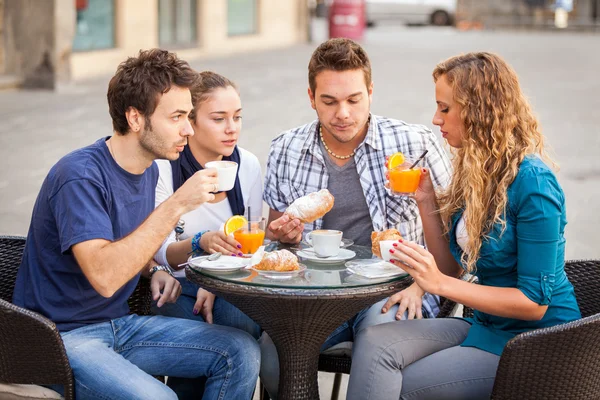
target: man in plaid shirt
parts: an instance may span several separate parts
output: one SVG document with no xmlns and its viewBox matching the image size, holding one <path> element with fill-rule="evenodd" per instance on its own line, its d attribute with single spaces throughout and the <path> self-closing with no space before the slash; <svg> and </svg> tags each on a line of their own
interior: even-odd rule
<svg viewBox="0 0 600 400">
<path fill-rule="evenodd" d="M 431 130 L 422 125 L 413 125 L 397 120 L 377 116 L 370 113 L 373 89 L 370 61 L 364 49 L 352 40 L 339 38 L 322 43 L 314 52 L 309 63 L 309 96 L 312 108 L 317 112 L 318 119 L 308 124 L 283 132 L 272 141 L 268 160 L 263 198 L 270 207 L 267 236 L 271 239 L 289 243 L 298 243 L 302 238 L 302 234 L 315 229 L 333 229 L 343 231 L 345 237 L 361 245 L 371 246 L 371 232 L 395 228 L 408 240 L 424 244 L 423 230 L 416 202 L 410 198 L 393 196 L 385 189 L 386 157 L 401 151 L 406 157 L 415 159 L 428 150 L 422 166 L 429 169 L 434 185 L 444 187 L 449 183 L 452 165 Z M 414 284 L 405 290 L 363 311 L 333 332 L 323 346 L 323 350 L 345 340 L 352 340 L 355 334 L 366 327 L 403 318 L 435 317 L 439 309 L 438 298 L 424 292 Z M 326 187 L 335 197 L 333 209 L 322 218 L 310 224 L 306 224 L 282 214 L 295 199 Z M 270 363 L 263 362 L 261 378 L 273 398 L 277 387 L 277 374 Z M 263 355 L 269 340 L 263 340 Z"/>
</svg>

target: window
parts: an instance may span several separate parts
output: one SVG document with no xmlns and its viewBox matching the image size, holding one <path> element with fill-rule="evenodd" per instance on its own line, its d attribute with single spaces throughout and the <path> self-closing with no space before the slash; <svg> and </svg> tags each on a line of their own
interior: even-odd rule
<svg viewBox="0 0 600 400">
<path fill-rule="evenodd" d="M 196 27 L 196 15 L 197 11 L 196 4 L 196 0 L 159 0 L 159 42 L 161 46 L 174 47 L 191 47 L 195 45 L 197 40 Z"/>
<path fill-rule="evenodd" d="M 257 0 L 227 0 L 228 34 L 230 36 L 252 34 L 257 32 Z"/>
<path fill-rule="evenodd" d="M 111 0 L 75 0 L 76 12 L 76 28 L 73 46 L 73 51 L 86 51 L 102 49 L 113 48 L 115 44 L 114 35 L 114 2 Z"/>
</svg>

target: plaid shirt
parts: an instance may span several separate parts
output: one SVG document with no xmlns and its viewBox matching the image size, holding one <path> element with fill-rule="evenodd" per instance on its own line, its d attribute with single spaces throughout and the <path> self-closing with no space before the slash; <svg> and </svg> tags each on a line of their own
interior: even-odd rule
<svg viewBox="0 0 600 400">
<path fill-rule="evenodd" d="M 395 228 L 408 240 L 424 244 L 422 224 L 416 203 L 413 199 L 391 195 L 384 186 L 386 169 L 385 157 L 401 151 L 406 157 L 415 159 L 421 155 L 425 150 L 429 150 L 422 165 L 429 169 L 434 185 L 444 187 L 449 184 L 451 175 L 451 163 L 434 134 L 426 126 L 408 124 L 401 121 L 372 115 L 366 138 L 355 151 L 355 162 L 374 228 L 378 231 Z M 263 199 L 274 210 L 282 212 L 297 198 L 328 187 L 329 175 L 319 143 L 318 119 L 311 123 L 283 132 L 272 141 L 268 160 Z M 320 219 L 305 225 L 305 232 L 321 228 L 324 220 Z"/>
</svg>

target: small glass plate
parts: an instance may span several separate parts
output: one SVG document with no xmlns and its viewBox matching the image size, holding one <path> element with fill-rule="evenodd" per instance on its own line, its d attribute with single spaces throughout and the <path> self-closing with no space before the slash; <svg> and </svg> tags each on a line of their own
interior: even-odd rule
<svg viewBox="0 0 600 400">
<path fill-rule="evenodd" d="M 257 272 L 261 276 L 272 279 L 288 279 L 296 276 L 302 273 L 307 269 L 306 265 L 299 263 L 299 269 L 291 271 L 281 271 L 263 270 L 259 270 L 251 267 L 252 270 Z"/>
</svg>

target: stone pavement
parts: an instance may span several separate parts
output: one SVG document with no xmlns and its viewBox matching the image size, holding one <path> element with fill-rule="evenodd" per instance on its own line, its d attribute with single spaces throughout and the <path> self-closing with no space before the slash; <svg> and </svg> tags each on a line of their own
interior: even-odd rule
<svg viewBox="0 0 600 400">
<path fill-rule="evenodd" d="M 435 105 L 431 71 L 438 61 L 462 52 L 481 50 L 497 52 L 509 61 L 520 76 L 522 85 L 540 119 L 543 130 L 561 168 L 559 178 L 566 194 L 568 210 L 567 243 L 567 258 L 600 258 L 597 229 L 600 224 L 600 133 L 598 116 L 600 112 L 600 52 L 600 35 L 568 32 L 523 32 L 501 31 L 459 32 L 451 28 L 399 27 L 389 24 L 369 30 L 364 42 L 373 64 L 374 94 L 372 109 L 373 113 L 427 125 L 439 132 L 431 123 Z M 55 92 L 33 91 L 3 91 L 0 96 L 0 234 L 26 234 L 34 202 L 41 184 L 50 167 L 63 155 L 112 133 L 105 97 L 109 76 L 91 81 L 79 82 Z M 307 97 L 307 63 L 316 44 L 303 44 L 288 48 L 221 58 L 192 61 L 194 68 L 214 70 L 238 82 L 242 95 L 244 123 L 240 144 L 257 155 L 264 165 L 270 140 L 281 131 L 313 120 L 315 116 Z M 318 21 L 312 32 L 315 43 L 325 39 L 322 21 Z"/>
</svg>

